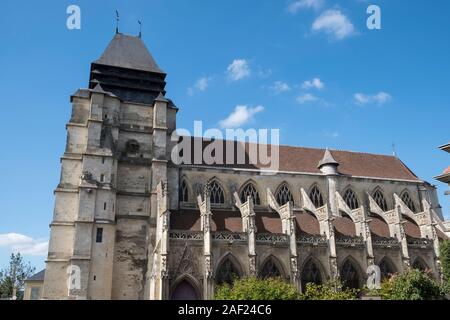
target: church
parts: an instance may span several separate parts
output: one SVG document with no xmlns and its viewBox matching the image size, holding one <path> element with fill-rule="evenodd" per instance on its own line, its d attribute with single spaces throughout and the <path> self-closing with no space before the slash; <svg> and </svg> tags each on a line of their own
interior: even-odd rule
<svg viewBox="0 0 450 320">
<path fill-rule="evenodd" d="M 284 146 L 277 147 L 279 162 L 277 173 L 270 174 L 264 165 L 248 161 L 249 148 L 261 149 L 263 145 L 230 141 L 224 143 L 246 153 L 244 163 L 173 162 L 172 151 L 177 142 L 171 138 L 176 129 L 177 114 L 184 114 L 165 94 L 166 75 L 154 60 L 141 38 L 117 32 L 101 56 L 91 64 L 88 87 L 77 90 L 71 97 L 72 113 L 67 125 L 67 144 L 61 159 L 60 181 L 55 190 L 55 201 L 44 281 L 43 299 L 152 299 L 213 299 L 216 286 L 240 277 L 279 277 L 303 290 L 308 282 L 319 283 L 338 278 L 348 287 L 359 288 L 364 287 L 367 277 L 366 270 L 371 265 L 379 266 L 382 278 L 414 267 L 429 271 L 436 279 L 440 279 L 439 241 L 450 237 L 450 221 L 444 221 L 435 187 L 419 178 L 397 156 L 335 150 Z M 202 148 L 208 148 L 214 140 L 184 136 L 179 141 L 195 143 L 198 139 Z"/>
</svg>

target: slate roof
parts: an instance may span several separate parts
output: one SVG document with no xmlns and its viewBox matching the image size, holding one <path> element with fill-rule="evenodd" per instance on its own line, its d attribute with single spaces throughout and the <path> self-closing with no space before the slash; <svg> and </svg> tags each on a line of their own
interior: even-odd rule
<svg viewBox="0 0 450 320">
<path fill-rule="evenodd" d="M 333 157 L 329 149 L 327 148 L 324 153 L 324 157 L 319 161 L 318 168 L 320 169 L 322 166 L 327 165 L 334 165 L 338 166 L 339 164 Z"/>
<path fill-rule="evenodd" d="M 159 73 L 164 73 L 159 67 L 146 47 L 141 38 L 133 36 L 117 33 L 111 41 L 101 57 L 93 63 L 99 64 L 124 68 Z"/>
<path fill-rule="evenodd" d="M 397 156 L 337 150 L 330 150 L 335 161 L 339 163 L 338 173 L 343 175 L 396 180 L 421 181 Z M 216 164 L 210 165 L 203 163 L 198 164 L 194 162 L 195 144 L 191 141 L 195 140 L 202 143 L 202 149 L 211 144 L 211 140 L 202 139 L 184 136 L 182 140 L 186 139 L 190 142 L 192 147 L 191 154 L 192 158 L 189 164 L 204 166 L 224 167 L 242 169 L 267 169 L 269 166 L 258 163 L 252 163 L 248 157 L 250 145 L 256 146 L 258 153 L 261 146 L 267 147 L 270 155 L 272 150 L 272 146 L 250 144 L 233 141 L 223 141 L 224 155 L 223 164 Z M 311 148 L 279 145 L 279 171 L 316 174 L 322 174 L 318 167 L 318 163 L 322 160 L 326 150 L 318 148 Z M 234 164 L 226 164 L 227 145 L 234 145 L 235 151 L 235 160 Z M 246 157 L 245 163 L 239 165 L 236 160 L 236 154 L 245 149 Z"/>
<path fill-rule="evenodd" d="M 44 281 L 45 273 L 45 269 L 37 273 L 26 279 L 26 281 Z"/>
</svg>

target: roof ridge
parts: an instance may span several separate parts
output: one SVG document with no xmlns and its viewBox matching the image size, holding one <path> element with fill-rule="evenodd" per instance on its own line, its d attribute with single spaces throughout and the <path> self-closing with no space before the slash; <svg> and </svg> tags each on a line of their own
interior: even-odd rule
<svg viewBox="0 0 450 320">
<path fill-rule="evenodd" d="M 360 151 L 347 150 L 339 149 L 335 149 L 323 147 L 311 147 L 301 146 L 282 144 L 278 144 L 279 147 L 293 148 L 302 149 L 307 149 L 320 151 L 324 151 L 327 149 L 331 152 L 344 152 L 349 153 L 364 154 L 369 155 L 382 156 L 392 158 L 396 158 L 400 160 L 400 158 L 396 156 L 387 154 L 375 153 Z M 217 140 L 227 141 L 238 142 L 243 142 L 247 144 L 251 144 L 264 145 L 272 146 L 275 144 L 259 143 L 246 141 L 236 140 L 218 139 L 214 139 Z M 180 136 L 183 137 L 195 138 L 200 139 L 198 138 L 206 139 L 210 140 L 211 138 L 206 137 L 190 136 Z"/>
</svg>

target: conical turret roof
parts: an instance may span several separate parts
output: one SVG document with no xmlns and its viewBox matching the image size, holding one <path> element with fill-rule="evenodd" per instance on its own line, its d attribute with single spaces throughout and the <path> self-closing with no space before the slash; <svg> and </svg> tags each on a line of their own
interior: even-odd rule
<svg viewBox="0 0 450 320">
<path fill-rule="evenodd" d="M 323 158 L 319 161 L 318 168 L 320 168 L 325 165 L 332 165 L 339 166 L 339 164 L 334 158 L 331 153 L 329 149 L 327 148 L 324 153 L 324 154 Z"/>
</svg>

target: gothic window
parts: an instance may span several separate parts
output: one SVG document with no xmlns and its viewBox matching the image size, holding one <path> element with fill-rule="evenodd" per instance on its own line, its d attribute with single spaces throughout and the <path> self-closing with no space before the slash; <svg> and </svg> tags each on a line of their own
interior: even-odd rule
<svg viewBox="0 0 450 320">
<path fill-rule="evenodd" d="M 382 192 L 380 190 L 376 190 L 373 194 L 373 198 L 380 208 L 384 211 L 388 211 L 388 208 L 387 203 Z"/>
<path fill-rule="evenodd" d="M 345 193 L 343 198 L 346 203 L 349 207 L 350 209 L 354 210 L 358 208 L 359 206 L 358 200 L 356 196 L 356 195 L 352 189 L 347 189 L 347 190 Z"/>
<path fill-rule="evenodd" d="M 126 144 L 126 151 L 129 153 L 138 153 L 140 149 L 140 147 L 139 143 L 135 140 L 128 140 Z"/>
<path fill-rule="evenodd" d="M 381 279 L 383 280 L 387 278 L 388 278 L 395 273 L 394 268 L 393 268 L 391 263 L 385 258 L 379 263 L 379 266 L 381 274 Z"/>
<path fill-rule="evenodd" d="M 287 203 L 288 202 L 293 202 L 293 197 L 291 192 L 286 184 L 283 184 L 278 190 L 276 195 L 276 199 L 279 205 L 283 205 Z"/>
<path fill-rule="evenodd" d="M 186 180 L 183 180 L 180 187 L 179 194 L 179 201 L 182 202 L 188 202 L 189 198 L 188 186 L 187 185 Z"/>
<path fill-rule="evenodd" d="M 350 288 L 358 289 L 360 286 L 361 282 L 357 268 L 351 260 L 347 260 L 343 265 L 340 272 L 340 276 L 343 283 L 345 287 Z"/>
<path fill-rule="evenodd" d="M 194 287 L 189 281 L 185 280 L 184 280 L 178 284 L 173 292 L 171 296 L 171 300 L 197 300 L 199 299 L 196 291 Z"/>
<path fill-rule="evenodd" d="M 223 261 L 217 273 L 216 279 L 217 283 L 217 284 L 221 284 L 226 283 L 231 285 L 233 282 L 235 278 L 239 278 L 240 277 L 239 272 L 233 263 L 228 257 L 225 261 Z"/>
<path fill-rule="evenodd" d="M 421 271 L 425 271 L 429 268 L 428 267 L 424 261 L 420 258 L 416 258 L 412 266 L 413 268 Z"/>
<path fill-rule="evenodd" d="M 274 258 L 269 258 L 264 264 L 262 269 L 260 275 L 263 279 L 281 277 L 281 273 L 274 260 L 272 259 Z"/>
<path fill-rule="evenodd" d="M 212 204 L 224 204 L 225 202 L 225 198 L 223 190 L 217 181 L 212 181 L 214 182 L 210 183 L 210 200 Z"/>
<path fill-rule="evenodd" d="M 319 267 L 317 265 L 314 261 L 310 259 L 304 266 L 303 269 L 301 276 L 302 286 L 303 291 L 306 287 L 307 282 L 308 283 L 321 284 L 322 282 L 322 278 Z"/>
<path fill-rule="evenodd" d="M 402 194 L 401 198 L 402 200 L 408 207 L 412 212 L 416 212 L 416 208 L 414 203 L 410 196 L 410 194 L 406 191 Z"/>
<path fill-rule="evenodd" d="M 241 202 L 244 203 L 247 201 L 248 196 L 251 196 L 255 205 L 260 205 L 261 203 L 260 197 L 258 192 L 255 187 L 252 183 L 249 183 L 242 189 L 240 197 L 241 198 Z"/>
<path fill-rule="evenodd" d="M 316 186 L 314 186 L 311 190 L 309 194 L 309 197 L 317 209 L 318 208 L 324 206 L 324 202 L 323 197 L 318 187 Z"/>
</svg>

